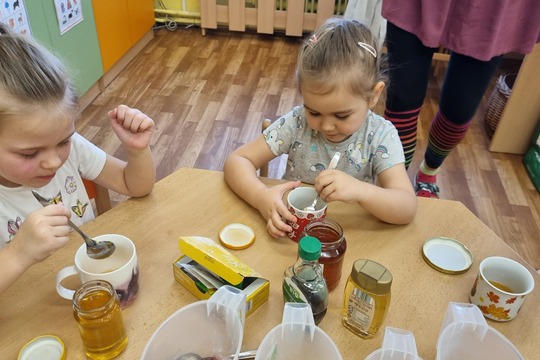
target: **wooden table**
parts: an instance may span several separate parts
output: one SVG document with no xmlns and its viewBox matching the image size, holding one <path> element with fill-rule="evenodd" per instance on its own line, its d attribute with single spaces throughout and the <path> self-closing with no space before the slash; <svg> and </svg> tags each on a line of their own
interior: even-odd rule
<svg viewBox="0 0 540 360">
<path fill-rule="evenodd" d="M 407 226 L 397 226 L 381 223 L 355 204 L 333 203 L 329 205 L 328 216 L 336 220 L 343 226 L 348 244 L 341 283 L 330 293 L 328 313 L 319 326 L 335 340 L 345 359 L 362 359 L 381 346 L 385 326 L 407 329 L 415 334 L 419 355 L 425 360 L 435 359 L 437 338 L 449 301 L 468 302 L 468 295 L 480 261 L 487 256 L 500 255 L 515 259 L 531 270 L 539 287 L 540 278 L 529 265 L 459 202 L 418 198 L 419 209 L 415 220 Z M 295 261 L 297 244 L 288 239 L 273 239 L 267 234 L 264 221 L 258 213 L 229 190 L 220 172 L 184 168 L 157 183 L 152 194 L 144 198 L 127 200 L 83 227 L 88 234 L 121 233 L 132 239 L 137 244 L 140 272 L 140 289 L 138 299 L 123 312 L 129 338 L 128 346 L 119 359 L 138 359 L 152 333 L 173 312 L 197 299 L 173 279 L 172 263 L 179 256 L 178 237 L 184 235 L 204 236 L 217 240 L 218 230 L 228 222 L 245 222 L 257 232 L 256 242 L 250 248 L 232 252 L 271 281 L 269 300 L 246 319 L 243 350 L 255 349 L 270 330 L 281 322 L 283 303 L 281 288 L 283 270 Z M 75 251 L 82 243 L 78 235 L 73 233 L 71 242 L 44 262 L 31 268 L 0 297 L 0 359 L 15 359 L 19 350 L 28 340 L 43 334 L 55 334 L 65 342 L 69 359 L 84 359 L 82 347 L 70 303 L 56 294 L 54 283 L 55 274 L 62 268 L 72 264 Z M 340 317 L 345 283 L 353 262 L 360 258 L 369 258 L 386 266 L 393 273 L 392 298 L 387 317 L 377 335 L 372 340 L 363 340 L 342 326 Z M 487 322 L 511 340 L 527 360 L 537 358 L 540 335 L 540 291 L 536 289 L 529 295 L 517 319 L 507 323 Z M 463 243 L 473 252 L 474 262 L 470 271 L 461 275 L 447 275 L 430 268 L 421 257 L 421 247 L 425 240 L 437 236 L 453 237 Z"/>
</svg>

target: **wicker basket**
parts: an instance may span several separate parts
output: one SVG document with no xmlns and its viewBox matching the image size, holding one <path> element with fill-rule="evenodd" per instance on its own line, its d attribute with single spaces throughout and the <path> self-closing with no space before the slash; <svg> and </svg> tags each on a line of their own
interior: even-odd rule
<svg viewBox="0 0 540 360">
<path fill-rule="evenodd" d="M 510 96 L 517 74 L 503 74 L 498 79 L 496 85 L 493 89 L 489 97 L 485 117 L 486 130 L 489 136 L 492 137 L 496 129 L 507 101 Z"/>
</svg>

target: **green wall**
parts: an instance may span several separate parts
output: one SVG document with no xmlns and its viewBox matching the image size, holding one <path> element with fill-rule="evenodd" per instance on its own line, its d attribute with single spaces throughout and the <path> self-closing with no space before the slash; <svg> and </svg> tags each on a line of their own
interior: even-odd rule
<svg viewBox="0 0 540 360">
<path fill-rule="evenodd" d="M 70 72 L 73 80 L 77 86 L 81 95 L 82 95 L 103 76 L 103 71 L 91 0 L 79 0 L 82 6 L 83 21 L 73 27 L 61 36 L 53 1 L 54 0 L 26 0 L 27 13 L 33 37 L 47 47 L 64 61 Z"/>
</svg>

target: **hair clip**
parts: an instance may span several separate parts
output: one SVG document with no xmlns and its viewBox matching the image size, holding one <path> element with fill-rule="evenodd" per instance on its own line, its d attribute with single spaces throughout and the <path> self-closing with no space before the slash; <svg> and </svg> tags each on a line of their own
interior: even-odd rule
<svg viewBox="0 0 540 360">
<path fill-rule="evenodd" d="M 309 38 L 309 42 L 313 43 L 313 44 L 317 43 L 318 40 L 316 35 L 314 34 Z"/>
<path fill-rule="evenodd" d="M 372 46 L 366 43 L 362 42 L 358 42 L 358 45 L 367 51 L 375 58 L 377 58 L 377 54 L 375 48 Z"/>
</svg>

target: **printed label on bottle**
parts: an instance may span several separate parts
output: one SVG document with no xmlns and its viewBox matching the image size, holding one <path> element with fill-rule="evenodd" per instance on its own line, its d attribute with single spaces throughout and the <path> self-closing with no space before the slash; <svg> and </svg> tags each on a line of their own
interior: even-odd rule
<svg viewBox="0 0 540 360">
<path fill-rule="evenodd" d="M 284 297 L 287 302 L 306 303 L 310 304 L 307 299 L 299 287 L 295 284 L 291 278 L 285 278 L 283 284 L 283 291 Z"/>
<path fill-rule="evenodd" d="M 347 322 L 356 328 L 367 333 L 374 318 L 375 306 L 375 300 L 368 294 L 357 288 L 355 288 L 350 296 L 347 309 Z"/>
</svg>

